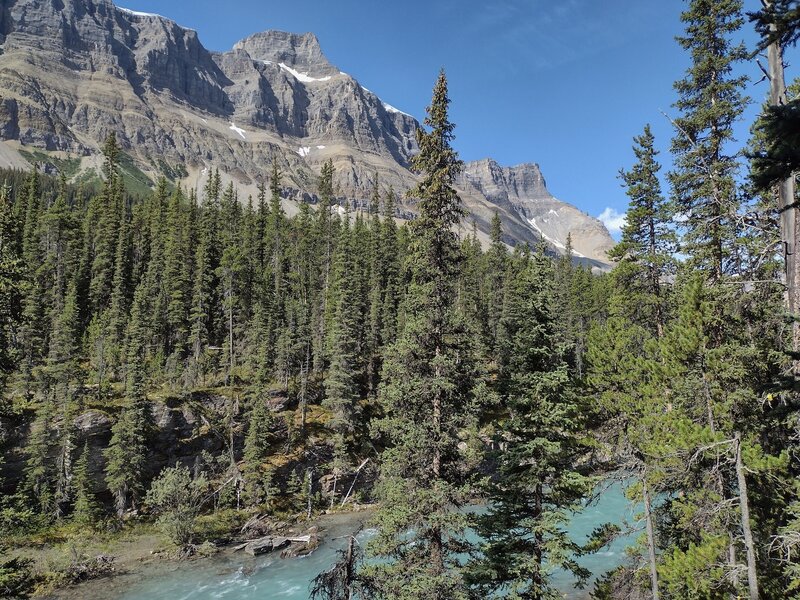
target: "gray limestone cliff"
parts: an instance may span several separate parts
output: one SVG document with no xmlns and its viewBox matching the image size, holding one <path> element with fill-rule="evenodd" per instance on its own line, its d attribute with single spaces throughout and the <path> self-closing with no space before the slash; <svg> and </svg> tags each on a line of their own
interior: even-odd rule
<svg viewBox="0 0 800 600">
<path fill-rule="evenodd" d="M 201 187 L 211 168 L 219 168 L 225 178 L 236 181 L 248 194 L 264 179 L 272 161 L 278 161 L 286 177 L 286 192 L 292 200 L 312 199 L 320 166 L 329 158 L 335 163 L 337 192 L 358 205 L 370 195 L 376 173 L 383 187 L 393 186 L 400 196 L 415 184 L 415 175 L 409 171 L 410 158 L 416 151 L 417 120 L 391 106 L 328 61 L 313 33 L 259 32 L 240 41 L 230 50 L 219 54 L 205 49 L 196 33 L 163 16 L 145 14 L 119 8 L 107 0 L 0 0 L 0 167 L 26 164 L 17 150 L 29 148 L 81 157 L 81 169 L 96 168 L 98 150 L 111 131 L 144 172 L 154 177 L 166 171 L 182 173 L 184 186 Z M 495 210 L 502 216 L 508 243 L 545 241 L 558 253 L 570 232 L 578 256 L 595 266 L 603 266 L 613 241 L 601 223 L 549 195 L 537 166 L 529 164 L 508 168 L 486 160 L 469 163 L 458 184 L 463 200 L 484 237 Z M 414 200 L 402 198 L 398 216 L 413 218 Z"/>
</svg>

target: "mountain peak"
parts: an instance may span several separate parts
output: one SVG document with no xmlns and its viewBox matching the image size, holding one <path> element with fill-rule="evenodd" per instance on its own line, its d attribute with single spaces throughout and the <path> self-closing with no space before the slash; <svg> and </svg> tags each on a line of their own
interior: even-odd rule
<svg viewBox="0 0 800 600">
<path fill-rule="evenodd" d="M 416 147 L 417 120 L 399 112 L 329 62 L 314 34 L 268 30 L 245 37 L 228 52 L 208 52 L 195 32 L 181 27 L 169 18 L 116 7 L 110 0 L 0 0 L 0 148 L 0 165 L 26 164 L 22 154 L 15 155 L 14 145 L 85 155 L 97 153 L 107 135 L 114 131 L 121 146 L 145 173 L 155 178 L 165 173 L 200 191 L 208 171 L 217 167 L 231 180 L 253 192 L 266 167 L 278 160 L 292 202 L 310 199 L 315 190 L 316 173 L 325 160 L 333 160 L 339 192 L 359 207 L 372 193 L 375 172 L 384 186 L 391 186 L 401 194 L 416 185 L 416 177 L 407 167 Z M 599 223 L 550 195 L 538 166 L 532 162 L 508 168 L 489 158 L 467 164 L 458 189 L 473 219 L 485 234 L 496 211 L 501 215 L 507 240 L 534 244 L 543 238 L 560 251 L 568 234 L 573 232 L 573 247 L 594 264 L 604 265 L 604 251 L 613 242 Z M 413 216 L 416 203 L 400 201 L 400 215 Z"/>
<path fill-rule="evenodd" d="M 268 30 L 263 32 L 256 33 L 236 43 L 232 49 L 246 52 L 252 60 L 278 64 L 283 64 L 317 77 L 338 74 L 338 69 L 330 63 L 323 53 L 316 35 L 312 33 L 293 33 L 276 30 Z"/>
</svg>

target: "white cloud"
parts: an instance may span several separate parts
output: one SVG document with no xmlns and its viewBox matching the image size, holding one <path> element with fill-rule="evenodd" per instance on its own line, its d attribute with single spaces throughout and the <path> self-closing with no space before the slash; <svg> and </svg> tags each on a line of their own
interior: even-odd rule
<svg viewBox="0 0 800 600">
<path fill-rule="evenodd" d="M 615 209 L 607 206 L 602 213 L 597 217 L 606 227 L 612 235 L 619 234 L 626 221 L 626 213 L 620 213 Z"/>
</svg>

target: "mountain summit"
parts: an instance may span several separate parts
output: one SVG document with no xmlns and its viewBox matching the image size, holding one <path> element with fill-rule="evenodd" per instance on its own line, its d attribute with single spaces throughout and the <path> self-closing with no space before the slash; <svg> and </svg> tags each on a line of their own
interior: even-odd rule
<svg viewBox="0 0 800 600">
<path fill-rule="evenodd" d="M 375 176 L 401 194 L 415 185 L 415 175 L 409 171 L 410 158 L 417 150 L 415 136 L 418 120 L 391 106 L 327 60 L 315 35 L 268 31 L 249 36 L 224 53 L 208 52 L 194 32 L 165 17 L 120 8 L 106 0 L 0 0 L 0 165 L 31 168 L 32 156 L 80 157 L 78 174 L 97 168 L 99 147 L 111 131 L 142 172 L 152 179 L 163 173 L 186 186 L 200 187 L 213 167 L 251 194 L 276 159 L 284 172 L 289 211 L 300 201 L 313 199 L 317 174 L 324 160 L 333 159 L 338 193 L 359 206 L 370 196 Z M 495 210 L 501 215 L 508 243 L 546 241 L 556 253 L 563 249 L 570 232 L 577 257 L 602 268 L 613 241 L 601 222 L 552 197 L 536 164 L 502 167 L 489 159 L 468 163 L 459 183 L 462 199 L 481 232 L 486 232 Z M 403 199 L 398 217 L 413 217 L 414 201 Z"/>
</svg>

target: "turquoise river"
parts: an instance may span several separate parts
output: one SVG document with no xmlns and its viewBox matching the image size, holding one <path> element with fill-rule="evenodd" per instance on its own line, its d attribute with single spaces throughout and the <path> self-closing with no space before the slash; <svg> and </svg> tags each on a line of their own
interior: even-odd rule
<svg viewBox="0 0 800 600">
<path fill-rule="evenodd" d="M 121 600 L 210 600 L 215 599 L 238 600 L 304 600 L 308 598 L 309 583 L 316 574 L 330 567 L 335 559 L 337 551 L 345 544 L 345 537 L 359 527 L 359 517 L 357 513 L 333 518 L 326 526 L 325 540 L 318 550 L 306 557 L 286 559 L 268 555 L 255 558 L 238 553 L 226 552 L 212 558 L 181 563 L 167 563 L 155 566 L 134 580 L 126 582 L 122 590 L 118 585 L 108 585 L 105 598 Z M 618 483 L 608 487 L 600 494 L 599 499 L 574 516 L 568 530 L 575 541 L 583 542 L 595 527 L 605 522 L 630 523 L 635 516 Z M 631 536 L 616 540 L 598 553 L 582 558 L 581 563 L 595 575 L 600 575 L 625 561 L 625 547 L 631 543 Z M 584 591 L 574 589 L 574 582 L 566 573 L 556 573 L 557 586 L 568 599 L 587 598 L 591 585 Z M 370 537 L 370 529 L 364 529 L 357 536 L 363 542 Z"/>
</svg>

